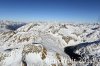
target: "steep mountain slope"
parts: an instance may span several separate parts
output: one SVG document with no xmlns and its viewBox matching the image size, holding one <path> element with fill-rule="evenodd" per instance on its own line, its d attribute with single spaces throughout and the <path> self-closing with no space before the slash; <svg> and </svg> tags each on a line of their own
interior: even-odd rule
<svg viewBox="0 0 100 66">
<path fill-rule="evenodd" d="M 17 29 L 14 28 L 14 30 L 8 31 L 5 32 L 5 31 L 0 32 L 0 66 L 78 66 L 76 65 L 81 66 L 93 65 L 97 65 L 100 63 L 94 61 L 91 63 L 85 62 L 85 60 L 91 60 L 91 55 L 92 57 L 93 58 L 100 59 L 100 24 L 76 24 L 58 23 L 46 23 L 38 22 L 36 23 L 30 23 L 25 25 L 23 24 L 18 24 L 18 25 Z M 85 63 L 79 63 L 79 60 L 81 60 Z M 73 59 L 78 60 L 76 59 L 80 59 L 77 61 L 73 61 Z M 13 27 L 11 27 L 12 28 L 13 30 Z M 66 51 L 65 49 L 66 47 Z M 75 58 L 73 57 L 77 57 Z M 23 25 L 25 26 L 22 26 Z"/>
</svg>

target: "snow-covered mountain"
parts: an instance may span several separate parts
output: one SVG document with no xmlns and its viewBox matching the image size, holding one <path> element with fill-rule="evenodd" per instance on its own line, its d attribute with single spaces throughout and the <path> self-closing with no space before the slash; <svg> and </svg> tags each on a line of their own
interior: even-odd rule
<svg viewBox="0 0 100 66">
<path fill-rule="evenodd" d="M 0 32 L 6 32 L 10 31 L 15 30 L 20 27 L 26 24 L 26 23 L 17 22 L 5 20 L 0 20 Z"/>
<path fill-rule="evenodd" d="M 94 65 L 98 66 L 100 65 L 98 61 L 94 61 L 93 59 L 95 58 L 95 59 L 100 61 L 100 24 L 96 23 L 97 24 L 78 24 L 60 23 L 36 22 L 32 22 L 34 23 L 29 23 L 25 25 L 25 24 L 22 23 L 15 26 L 17 24 L 13 24 L 14 25 L 14 26 L 10 27 L 10 29 L 0 28 L 0 30 L 2 29 L 2 31 L 0 31 L 0 62 L 0 66 L 89 66 Z M 92 59 L 93 62 L 89 63 Z M 73 61 L 74 58 L 77 61 Z M 4 24 L 7 23 L 6 21 Z M 0 25 L 2 26 L 1 22 Z M 11 25 L 12 25 L 12 23 L 10 24 Z M 82 62 L 79 62 L 80 61 Z"/>
</svg>

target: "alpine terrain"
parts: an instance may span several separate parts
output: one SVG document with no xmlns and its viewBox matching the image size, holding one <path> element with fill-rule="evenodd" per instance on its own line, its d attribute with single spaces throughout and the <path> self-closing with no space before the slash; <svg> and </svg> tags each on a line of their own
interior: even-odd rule
<svg viewBox="0 0 100 66">
<path fill-rule="evenodd" d="M 38 22 L 24 23 L 8 21 L 0 21 L 0 66 L 100 66 L 100 23 L 88 24 L 79 24 L 66 23 L 42 22 Z"/>
</svg>

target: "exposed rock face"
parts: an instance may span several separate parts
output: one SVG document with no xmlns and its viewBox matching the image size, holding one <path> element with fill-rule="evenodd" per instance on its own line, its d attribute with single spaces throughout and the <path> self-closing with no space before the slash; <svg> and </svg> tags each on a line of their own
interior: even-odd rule
<svg viewBox="0 0 100 66">
<path fill-rule="evenodd" d="M 62 39 L 68 44 L 70 40 L 72 40 L 77 41 L 77 40 L 69 36 L 65 36 L 67 37 L 63 36 Z"/>
<path fill-rule="evenodd" d="M 93 61 L 92 63 L 85 62 L 85 60 L 93 60 L 93 58 L 96 58 L 96 60 L 100 60 L 100 28 L 100 24 L 87 24 L 89 25 L 84 24 L 80 24 L 74 25 L 76 24 L 58 23 L 29 23 L 17 29 L 18 30 L 2 31 L 0 33 L 0 66 L 82 66 L 93 65 L 97 65 L 99 66 L 99 64 L 97 61 Z M 85 63 L 79 63 L 79 60 L 81 60 Z M 75 59 L 77 61 L 72 61 Z M 92 26 L 94 27 L 91 27 Z"/>
<path fill-rule="evenodd" d="M 8 41 L 15 33 L 14 31 L 10 31 L 6 32 L 1 32 L 0 35 L 0 40 L 4 42 Z"/>
</svg>

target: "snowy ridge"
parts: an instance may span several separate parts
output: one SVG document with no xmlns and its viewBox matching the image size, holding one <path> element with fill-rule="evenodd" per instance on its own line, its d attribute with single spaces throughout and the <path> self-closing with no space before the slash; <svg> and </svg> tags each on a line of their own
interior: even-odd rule
<svg viewBox="0 0 100 66">
<path fill-rule="evenodd" d="M 64 52 L 64 48 L 67 47 L 71 46 L 75 48 L 73 49 L 72 47 L 73 52 L 78 54 L 82 56 L 82 58 L 83 62 L 85 57 L 88 60 L 92 60 L 89 58 L 95 58 L 99 60 L 100 58 L 100 24 L 76 24 L 58 23 L 46 23 L 38 22 L 36 23 L 30 23 L 20 27 L 15 30 L 8 31 L 6 32 L 4 31 L 0 32 L 0 66 L 72 66 L 78 66 L 76 65 L 83 66 L 81 65 L 85 66 L 93 64 L 98 65 L 99 63 L 94 62 L 90 64 L 85 62 L 86 63 L 80 63 L 77 61 L 73 62 L 69 55 Z M 68 52 L 70 52 L 69 50 Z"/>
</svg>

